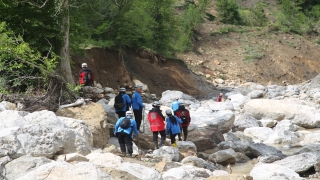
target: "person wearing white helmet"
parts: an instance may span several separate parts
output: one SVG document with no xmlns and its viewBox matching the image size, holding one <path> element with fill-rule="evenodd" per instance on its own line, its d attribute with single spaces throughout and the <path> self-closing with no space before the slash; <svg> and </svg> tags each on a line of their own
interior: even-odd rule
<svg viewBox="0 0 320 180">
<path fill-rule="evenodd" d="M 89 86 L 93 86 L 94 78 L 94 76 L 92 72 L 88 67 L 87 63 L 82 63 L 82 68 L 79 73 L 79 83 L 80 85 Z"/>
<path fill-rule="evenodd" d="M 142 86 L 140 85 L 136 85 L 135 88 L 136 89 L 135 91 L 132 95 L 132 107 L 136 122 L 137 122 L 137 127 L 139 131 L 140 129 L 140 127 L 142 118 L 143 108 L 146 106 L 143 103 L 142 98 L 140 94 L 141 92 L 142 94 Z"/>
<path fill-rule="evenodd" d="M 165 112 L 167 116 L 166 121 L 166 133 L 170 135 L 171 143 L 173 147 L 177 147 L 176 141 L 175 138 L 181 132 L 180 128 L 180 124 L 182 123 L 181 119 L 176 116 L 172 114 L 172 110 L 171 109 L 167 109 Z"/>
<path fill-rule="evenodd" d="M 118 114 L 119 118 L 121 117 L 125 117 L 125 114 L 127 110 L 128 112 L 131 105 L 131 101 L 130 97 L 126 94 L 126 89 L 124 88 L 120 88 L 119 91 L 119 93 L 115 98 L 114 108 L 116 109 L 116 114 Z"/>
<path fill-rule="evenodd" d="M 119 118 L 115 125 L 114 134 L 118 139 L 120 147 L 123 157 L 127 156 L 126 155 L 126 149 L 128 150 L 129 156 L 130 157 L 132 157 L 133 149 L 133 142 L 132 144 L 134 134 L 138 135 L 139 134 L 139 130 L 138 132 L 136 122 L 133 118 L 133 115 L 132 111 L 127 111 L 126 113 L 126 117 L 123 117 Z"/>
<path fill-rule="evenodd" d="M 154 107 L 149 111 L 148 116 L 148 120 L 150 124 L 150 128 L 153 133 L 153 139 L 155 147 L 155 149 L 157 149 L 159 148 L 158 139 L 158 134 L 160 133 L 161 136 L 160 147 L 164 145 L 165 140 L 166 136 L 165 129 L 165 122 L 164 124 L 165 118 L 162 113 L 160 108 L 161 104 L 160 105 L 159 101 L 154 101 L 152 105 Z"/>
</svg>

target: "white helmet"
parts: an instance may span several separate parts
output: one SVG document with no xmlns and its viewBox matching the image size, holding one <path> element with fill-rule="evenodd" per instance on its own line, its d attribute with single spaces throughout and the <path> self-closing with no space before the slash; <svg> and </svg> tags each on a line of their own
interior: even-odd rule
<svg viewBox="0 0 320 180">
<path fill-rule="evenodd" d="M 82 67 L 87 67 L 88 66 L 87 63 L 82 63 Z"/>
<path fill-rule="evenodd" d="M 170 109 L 168 109 L 164 112 L 168 115 L 172 115 L 172 110 Z"/>
<path fill-rule="evenodd" d="M 132 117 L 133 116 L 133 112 L 131 111 L 126 111 L 126 116 L 131 116 Z"/>
<path fill-rule="evenodd" d="M 125 92 L 127 90 L 124 88 L 120 88 L 120 92 Z"/>
<path fill-rule="evenodd" d="M 158 101 L 154 101 L 152 105 L 152 106 L 157 107 L 161 106 L 161 103 Z"/>
<path fill-rule="evenodd" d="M 142 88 L 142 85 L 137 84 L 135 87 L 136 88 Z"/>
</svg>

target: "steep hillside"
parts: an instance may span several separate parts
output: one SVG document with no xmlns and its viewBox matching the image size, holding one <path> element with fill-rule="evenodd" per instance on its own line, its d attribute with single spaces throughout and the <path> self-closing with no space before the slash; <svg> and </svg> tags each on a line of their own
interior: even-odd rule
<svg viewBox="0 0 320 180">
<path fill-rule="evenodd" d="M 167 59 L 163 63 L 152 59 L 144 59 L 139 57 L 134 51 L 128 50 L 125 52 L 122 58 L 117 51 L 107 49 L 93 48 L 87 51 L 87 56 L 77 56 L 73 57 L 74 66 L 73 71 L 75 80 L 77 80 L 79 70 L 82 62 L 87 62 L 89 67 L 93 72 L 95 76 L 95 80 L 103 86 L 108 87 L 117 88 L 122 87 L 133 88 L 133 82 L 137 80 L 147 85 L 151 93 L 155 93 L 159 96 L 164 90 L 180 90 L 196 97 L 206 97 L 211 94 L 216 95 L 219 93 L 211 84 L 206 82 L 203 78 L 196 75 L 185 65 L 183 61 L 175 59 Z"/>
<path fill-rule="evenodd" d="M 281 33 L 276 29 L 270 25 L 266 27 L 255 27 L 228 25 L 215 21 L 206 20 L 206 22 L 197 27 L 193 50 L 183 54 L 178 55 L 179 58 L 184 60 L 194 72 L 207 78 L 208 82 L 215 82 L 214 80 L 218 78 L 234 81 L 241 83 L 249 81 L 257 82 L 263 84 L 273 83 L 280 84 L 293 84 L 308 80 L 316 76 L 320 71 L 320 59 L 319 36 L 302 36 L 294 34 Z M 264 11 L 270 22 L 274 21 L 275 15 L 278 11 L 279 4 L 274 0 L 266 2 Z M 253 7 L 259 0 L 237 1 L 243 7 Z M 214 0 L 206 12 L 214 16 L 218 15 L 215 9 L 215 1 Z"/>
</svg>

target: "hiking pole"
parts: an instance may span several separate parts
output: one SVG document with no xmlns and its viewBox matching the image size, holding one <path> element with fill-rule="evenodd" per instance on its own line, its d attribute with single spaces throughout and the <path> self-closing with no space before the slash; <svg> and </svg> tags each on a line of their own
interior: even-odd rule
<svg viewBox="0 0 320 180">
<path fill-rule="evenodd" d="M 144 117 L 145 111 L 144 113 L 144 108 L 142 108 L 142 113 L 143 127 L 143 133 L 145 133 L 145 122 Z"/>
</svg>

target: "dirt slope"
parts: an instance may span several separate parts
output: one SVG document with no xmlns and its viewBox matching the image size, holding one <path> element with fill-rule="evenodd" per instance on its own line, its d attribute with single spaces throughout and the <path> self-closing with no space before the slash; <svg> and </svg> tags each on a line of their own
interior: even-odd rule
<svg viewBox="0 0 320 180">
<path fill-rule="evenodd" d="M 76 56 L 72 58 L 74 63 L 73 70 L 73 74 L 76 81 L 77 81 L 78 73 L 83 62 L 87 62 L 89 67 L 93 72 L 95 76 L 95 80 L 103 86 L 106 87 L 117 88 L 122 87 L 133 88 L 133 80 L 138 80 L 149 86 L 150 93 L 156 93 L 159 97 L 164 90 L 179 90 L 196 97 L 203 97 L 209 94 L 219 94 L 212 85 L 208 83 L 202 78 L 196 75 L 191 71 L 188 68 L 183 61 L 174 59 L 168 59 L 164 62 L 160 62 L 148 59 L 143 59 L 137 56 L 134 51 L 128 50 L 123 54 L 123 61 L 117 51 L 107 49 L 94 48 L 87 50 L 87 56 Z"/>
</svg>

